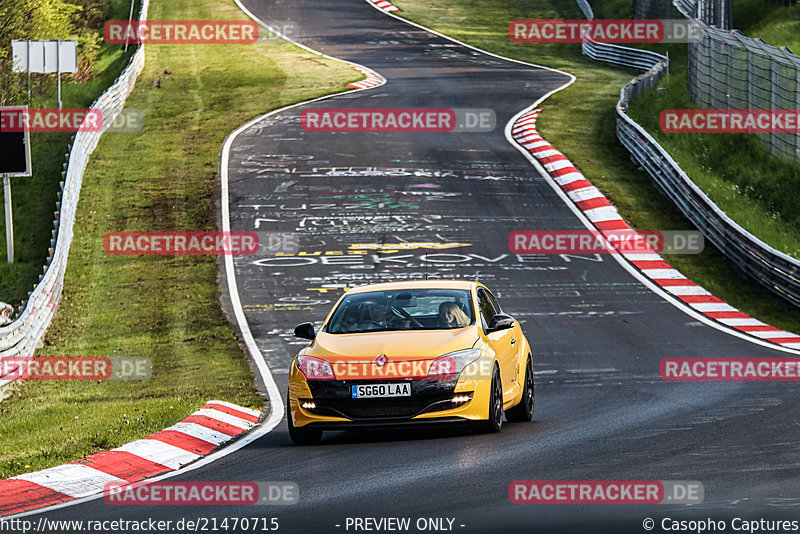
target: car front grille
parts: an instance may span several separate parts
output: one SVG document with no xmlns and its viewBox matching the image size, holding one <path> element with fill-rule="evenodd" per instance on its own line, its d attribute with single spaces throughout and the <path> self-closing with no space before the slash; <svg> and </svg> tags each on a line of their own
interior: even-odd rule
<svg viewBox="0 0 800 534">
<path fill-rule="evenodd" d="M 455 381 L 438 381 L 424 380 L 420 381 L 411 381 L 411 397 L 377 398 L 351 398 L 351 386 L 368 382 L 350 381 L 308 381 L 316 407 L 311 410 L 314 414 L 343 417 L 353 420 L 368 419 L 376 419 L 410 418 L 420 414 L 446 410 L 456 407 L 450 401 L 454 395 Z"/>
</svg>

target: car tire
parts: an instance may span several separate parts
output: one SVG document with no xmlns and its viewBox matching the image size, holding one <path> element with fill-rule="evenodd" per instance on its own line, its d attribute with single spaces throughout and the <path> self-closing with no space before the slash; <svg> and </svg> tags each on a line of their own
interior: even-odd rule
<svg viewBox="0 0 800 534">
<path fill-rule="evenodd" d="M 472 427 L 475 433 L 496 433 L 500 431 L 502 427 L 503 417 L 503 407 L 502 388 L 499 371 L 496 365 L 495 365 L 492 377 L 491 386 L 491 390 L 489 402 L 489 419 L 474 423 Z"/>
<path fill-rule="evenodd" d="M 290 438 L 295 445 L 313 445 L 318 443 L 322 436 L 322 430 L 311 428 L 298 428 L 293 425 L 290 409 L 290 404 L 288 392 L 287 391 L 286 413 L 288 430 Z"/>
<path fill-rule="evenodd" d="M 532 367 L 532 361 L 529 355 L 527 360 L 525 373 L 523 394 L 519 404 L 507 410 L 506 415 L 509 422 L 528 422 L 532 420 L 534 409 L 535 400 L 534 389 L 534 381 Z"/>
</svg>

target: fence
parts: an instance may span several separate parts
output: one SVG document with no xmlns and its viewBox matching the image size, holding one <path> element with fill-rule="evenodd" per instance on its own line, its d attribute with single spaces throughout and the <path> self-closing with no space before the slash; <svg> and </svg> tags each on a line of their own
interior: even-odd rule
<svg viewBox="0 0 800 534">
<path fill-rule="evenodd" d="M 668 69 L 668 59 L 660 55 L 662 60 L 653 64 L 645 73 L 635 78 L 620 90 L 620 99 L 617 104 L 617 137 L 630 153 L 633 160 L 648 173 L 657 186 L 704 235 L 711 242 L 739 268 L 771 291 L 800 307 L 800 261 L 778 251 L 758 239 L 732 220 L 709 199 L 660 145 L 638 124 L 627 115 L 629 103 L 644 92 L 655 87 Z M 623 51 L 613 45 L 593 43 L 583 43 L 584 53 L 593 58 L 600 50 L 607 61 L 627 66 L 631 64 L 630 55 L 638 52 L 645 70 L 647 62 L 655 59 L 652 52 L 628 48 Z M 587 18 L 594 18 L 591 8 L 585 0 L 576 0 Z"/>
<path fill-rule="evenodd" d="M 800 58 L 785 47 L 774 47 L 759 39 L 746 37 L 737 30 L 727 31 L 704 24 L 702 39 L 689 44 L 687 89 L 693 101 L 702 107 L 712 109 L 800 109 Z M 800 134 L 796 131 L 756 134 L 772 154 L 800 160 Z M 676 7 L 687 17 L 694 18 L 698 10 L 696 0 L 680 0 L 675 2 Z"/>
<path fill-rule="evenodd" d="M 69 251 L 73 236 L 73 228 L 82 179 L 88 161 L 97 144 L 102 133 L 109 127 L 120 112 L 138 77 L 144 66 L 145 58 L 144 47 L 140 46 L 132 58 L 130 63 L 114 84 L 93 103 L 92 108 L 103 114 L 103 131 L 90 132 L 82 131 L 77 133 L 70 148 L 69 160 L 65 167 L 64 180 L 61 184 L 58 207 L 58 219 L 54 224 L 55 240 L 53 253 L 48 259 L 43 275 L 26 302 L 23 310 L 15 321 L 0 329 L 0 359 L 10 357 L 32 357 L 55 313 L 61 294 Z M 142 0 L 140 20 L 146 20 L 150 0 Z M 0 378 L 0 387 L 9 382 Z"/>
<path fill-rule="evenodd" d="M 680 0 L 692 14 L 692 17 L 703 21 L 707 24 L 723 29 L 730 29 L 732 21 L 732 0 Z M 682 13 L 671 0 L 634 0 L 634 19 L 679 19 L 683 17 Z"/>
<path fill-rule="evenodd" d="M 630 85 L 622 89 L 620 99 L 617 105 L 617 135 L 620 141 L 630 152 L 633 160 L 646 171 L 658 187 L 705 236 L 712 243 L 741 270 L 771 291 L 800 307 L 800 261 L 774 249 L 748 232 L 725 214 L 686 174 L 664 149 L 639 125 L 627 115 L 627 106 L 631 99 L 642 92 L 629 89 Z"/>
</svg>

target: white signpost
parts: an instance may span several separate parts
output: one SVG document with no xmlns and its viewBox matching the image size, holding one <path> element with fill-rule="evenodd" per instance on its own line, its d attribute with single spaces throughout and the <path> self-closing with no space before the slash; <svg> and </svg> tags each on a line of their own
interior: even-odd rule
<svg viewBox="0 0 800 534">
<path fill-rule="evenodd" d="M 58 79 L 58 110 L 62 109 L 61 90 L 61 73 L 77 73 L 77 40 L 12 40 L 12 68 L 14 72 L 26 72 L 28 76 L 28 87 L 30 95 L 30 73 L 57 73 Z M 30 152 L 28 132 L 24 131 L 24 146 L 18 148 L 25 151 L 27 165 L 25 171 L 3 172 L 7 250 L 8 263 L 13 263 L 14 254 L 13 247 L 13 235 L 10 176 L 31 176 Z"/>
<path fill-rule="evenodd" d="M 61 96 L 61 73 L 77 73 L 77 40 L 12 40 L 13 72 L 42 73 L 58 73 L 58 108 L 62 109 Z"/>
</svg>

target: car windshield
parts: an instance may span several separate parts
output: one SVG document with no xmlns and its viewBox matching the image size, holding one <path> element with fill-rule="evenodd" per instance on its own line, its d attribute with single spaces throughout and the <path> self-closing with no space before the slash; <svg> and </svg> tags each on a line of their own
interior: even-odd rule
<svg viewBox="0 0 800 534">
<path fill-rule="evenodd" d="M 344 334 L 374 331 L 418 330 L 452 329 L 465 327 L 475 322 L 471 297 L 469 290 L 441 289 L 403 289 L 352 294 L 345 297 L 334 312 L 327 326 L 327 332 L 333 334 Z"/>
</svg>

